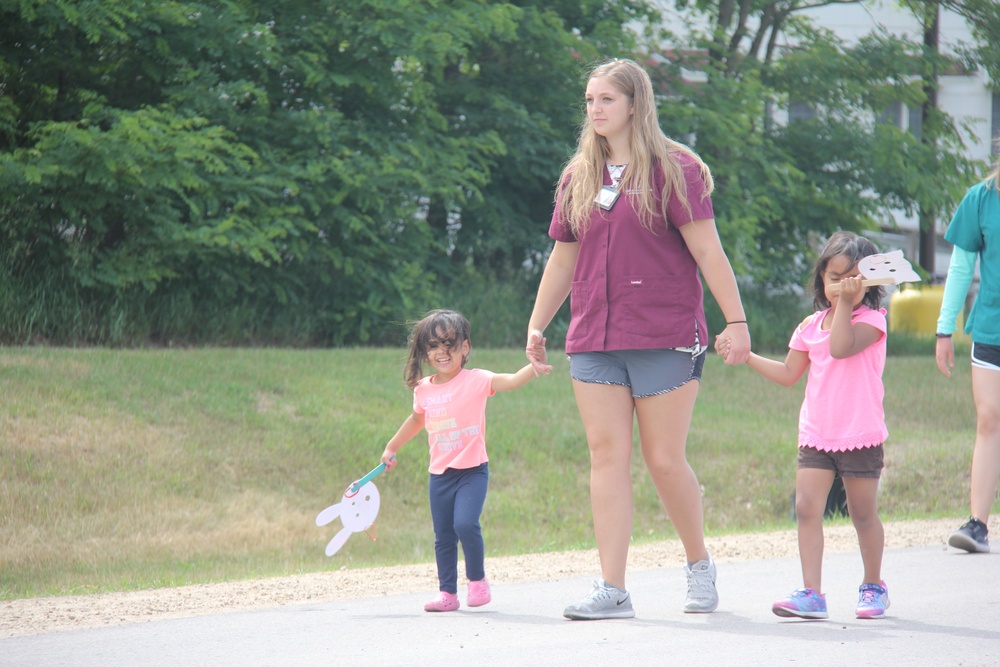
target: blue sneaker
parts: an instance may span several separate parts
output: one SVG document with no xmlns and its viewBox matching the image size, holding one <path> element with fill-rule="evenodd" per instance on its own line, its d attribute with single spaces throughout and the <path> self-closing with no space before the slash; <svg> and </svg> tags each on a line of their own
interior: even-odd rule
<svg viewBox="0 0 1000 667">
<path fill-rule="evenodd" d="M 776 601 L 772 607 L 773 614 L 783 617 L 797 617 L 811 619 L 827 619 L 828 615 L 825 596 L 821 595 L 811 588 L 802 588 L 794 591 L 784 599 Z"/>
<path fill-rule="evenodd" d="M 890 603 L 887 588 L 883 580 L 880 585 L 867 583 L 860 586 L 859 591 L 859 600 L 856 609 L 856 617 L 859 619 L 875 619 L 884 618 L 886 609 L 890 606 Z"/>
</svg>

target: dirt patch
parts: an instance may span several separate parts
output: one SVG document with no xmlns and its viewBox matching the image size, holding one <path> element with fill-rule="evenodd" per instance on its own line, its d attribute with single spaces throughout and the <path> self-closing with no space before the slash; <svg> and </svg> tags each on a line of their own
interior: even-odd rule
<svg viewBox="0 0 1000 667">
<path fill-rule="evenodd" d="M 349 599 L 377 597 L 437 589 L 434 565 L 427 563 L 394 567 L 329 571 L 304 575 L 120 593 L 15 600 L 0 603 L 0 638 L 6 638 L 185 617 Z M 495 585 L 594 575 L 599 570 L 596 550 L 586 550 L 487 558 L 487 574 Z M 708 546 L 718 564 L 738 560 L 759 560 L 797 556 L 797 546 L 795 530 L 766 533 L 707 537 Z M 946 537 L 957 525 L 954 519 L 889 523 L 885 524 L 886 548 L 940 545 L 944 550 Z M 630 552 L 629 569 L 640 570 L 681 566 L 684 556 L 679 540 L 633 546 Z M 824 545 L 828 553 L 852 551 L 858 549 L 855 531 L 850 525 L 827 527 Z"/>
</svg>

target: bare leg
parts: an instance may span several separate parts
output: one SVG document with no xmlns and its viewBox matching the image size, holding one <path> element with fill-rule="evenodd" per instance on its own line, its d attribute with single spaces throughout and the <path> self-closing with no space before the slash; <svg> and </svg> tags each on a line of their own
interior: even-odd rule
<svg viewBox="0 0 1000 667">
<path fill-rule="evenodd" d="M 970 503 L 972 516 L 988 524 L 988 522 L 1000 475 L 1000 372 L 973 366 L 971 372 L 973 394 L 977 415 L 977 430 L 972 461 Z"/>
<path fill-rule="evenodd" d="M 627 558 L 633 523 L 633 507 L 630 465 L 632 443 L 634 403 L 628 387 L 574 381 L 573 385 L 577 403 L 585 429 L 591 458 L 590 492 L 595 534 L 601 565 L 602 576 L 608 584 L 624 589 Z"/>
<path fill-rule="evenodd" d="M 834 471 L 812 468 L 799 468 L 796 475 L 796 490 L 795 505 L 797 521 L 798 540 L 804 587 L 813 589 L 818 593 L 822 593 L 822 563 L 824 547 L 823 518 L 826 503 L 835 475 Z"/>
<path fill-rule="evenodd" d="M 661 501 L 684 547 L 688 563 L 695 563 L 710 557 L 704 542 L 703 507 L 700 486 L 695 473 L 686 459 L 686 442 L 700 382 L 692 381 L 670 392 L 635 400 L 643 457 Z"/>
<path fill-rule="evenodd" d="M 868 478 L 852 478 L 844 477 L 844 484 L 847 497 L 848 511 L 857 533 L 864 567 L 864 579 L 862 583 L 881 584 L 881 568 L 885 542 L 883 525 L 878 515 L 877 504 L 878 479 Z"/>
</svg>

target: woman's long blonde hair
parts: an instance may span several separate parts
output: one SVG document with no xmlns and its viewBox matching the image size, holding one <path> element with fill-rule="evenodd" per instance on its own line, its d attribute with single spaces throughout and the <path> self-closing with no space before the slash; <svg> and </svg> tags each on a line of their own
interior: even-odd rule
<svg viewBox="0 0 1000 667">
<path fill-rule="evenodd" d="M 587 80 L 605 77 L 632 102 L 629 162 L 618 188 L 633 201 L 640 215 L 641 224 L 655 233 L 653 222 L 657 214 L 666 219 L 666 209 L 670 194 L 675 192 L 690 213 L 690 204 L 687 199 L 685 178 L 680 165 L 671 153 L 678 152 L 692 157 L 699 166 L 705 185 L 705 197 L 712 192 L 714 185 L 709 168 L 690 148 L 667 137 L 660 128 L 651 80 L 644 69 L 630 59 L 614 59 L 598 66 L 592 70 Z M 606 139 L 595 132 L 590 116 L 585 114 L 576 151 L 563 170 L 559 187 L 566 185 L 561 197 L 557 197 L 560 217 L 578 238 L 585 232 L 596 205 L 595 199 L 603 184 L 603 170 L 610 156 L 610 147 Z M 660 201 L 660 211 L 655 211 L 655 201 L 651 188 L 654 164 L 658 161 L 662 167 L 665 182 Z"/>
</svg>

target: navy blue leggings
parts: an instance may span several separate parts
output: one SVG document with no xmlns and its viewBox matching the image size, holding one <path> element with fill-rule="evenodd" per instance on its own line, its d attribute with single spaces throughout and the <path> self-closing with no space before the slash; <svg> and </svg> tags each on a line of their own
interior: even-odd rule
<svg viewBox="0 0 1000 667">
<path fill-rule="evenodd" d="M 488 463 L 468 469 L 449 469 L 441 474 L 431 474 L 428 487 L 435 540 L 435 551 L 440 591 L 457 594 L 458 543 L 461 542 L 465 558 L 466 573 L 470 582 L 484 579 L 484 543 L 481 530 L 480 519 L 487 493 L 489 473 Z"/>
</svg>

